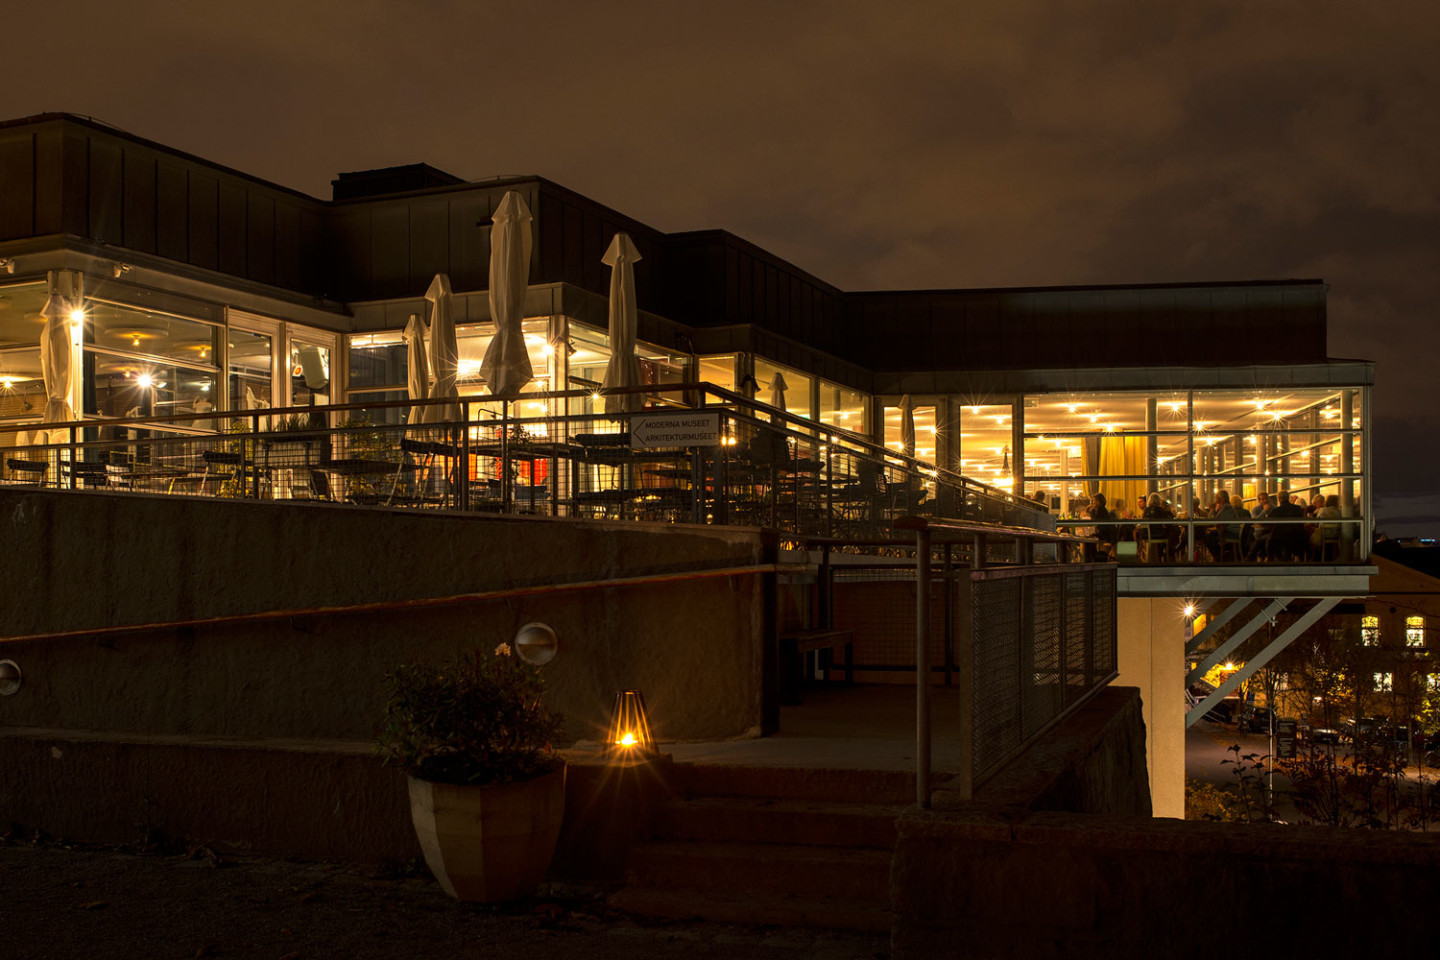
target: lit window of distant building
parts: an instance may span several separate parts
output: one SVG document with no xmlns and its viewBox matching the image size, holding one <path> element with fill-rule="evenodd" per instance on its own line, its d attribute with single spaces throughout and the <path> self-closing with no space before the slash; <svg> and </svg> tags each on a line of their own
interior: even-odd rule
<svg viewBox="0 0 1440 960">
<path fill-rule="evenodd" d="M 1373 673 L 1374 689 L 1378 692 L 1391 692 L 1393 683 L 1393 675 L 1389 672 Z"/>
<path fill-rule="evenodd" d="M 1380 641 L 1380 633 L 1378 616 L 1368 616 L 1362 616 L 1361 625 L 1361 635 L 1362 643 L 1367 646 L 1378 646 Z"/>
<path fill-rule="evenodd" d="M 1405 639 L 1407 647 L 1425 647 L 1425 624 L 1423 616 L 1411 616 L 1406 619 Z"/>
</svg>

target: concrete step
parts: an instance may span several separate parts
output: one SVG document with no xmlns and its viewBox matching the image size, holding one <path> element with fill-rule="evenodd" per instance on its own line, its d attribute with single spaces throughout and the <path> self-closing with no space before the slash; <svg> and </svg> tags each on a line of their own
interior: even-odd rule
<svg viewBox="0 0 1440 960">
<path fill-rule="evenodd" d="M 782 797 L 788 800 L 868 804 L 909 804 L 915 801 L 915 776 L 913 771 L 890 771 L 796 768 L 769 766 L 747 766 L 677 762 L 672 766 L 673 787 L 680 796 L 738 796 L 776 798 Z M 935 778 L 935 787 L 943 786 L 944 776 Z"/>
<path fill-rule="evenodd" d="M 903 808 L 897 805 L 857 804 L 750 797 L 698 797 L 666 803 L 656 813 L 654 836 L 672 840 L 720 841 L 864 848 L 892 851 L 897 837 L 895 823 Z"/>
<path fill-rule="evenodd" d="M 780 899 L 754 899 L 709 893 L 629 887 L 610 895 L 609 904 L 614 909 L 643 916 L 682 920 L 700 919 L 720 923 L 839 929 L 867 932 L 886 932 L 892 927 L 892 916 L 887 908 L 868 902 L 816 901 L 796 897 Z"/>
<path fill-rule="evenodd" d="M 631 848 L 627 865 L 629 886 L 672 891 L 688 891 L 725 898 L 745 897 L 761 901 L 796 898 L 819 902 L 842 901 L 884 907 L 888 902 L 891 850 L 803 845 L 682 840 L 644 843 Z"/>
</svg>

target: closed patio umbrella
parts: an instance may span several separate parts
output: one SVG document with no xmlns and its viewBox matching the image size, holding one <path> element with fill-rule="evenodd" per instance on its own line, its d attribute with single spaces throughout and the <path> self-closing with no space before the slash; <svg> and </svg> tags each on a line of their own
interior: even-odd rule
<svg viewBox="0 0 1440 960">
<path fill-rule="evenodd" d="M 900 430 L 902 447 L 905 454 L 911 457 L 915 456 L 916 442 L 915 426 L 912 397 L 907 394 L 901 397 L 899 405 L 901 416 Z"/>
<path fill-rule="evenodd" d="M 42 419 L 42 423 L 61 423 L 73 420 L 74 416 L 69 399 L 72 391 L 73 377 L 71 357 L 70 305 L 57 293 L 52 292 L 41 310 L 41 315 L 45 320 L 41 333 L 40 346 L 40 364 L 47 399 Z M 67 432 L 39 430 L 35 435 L 35 443 L 64 442 L 69 439 Z"/>
<path fill-rule="evenodd" d="M 411 401 L 427 399 L 429 392 L 429 367 L 426 354 L 425 325 L 419 314 L 411 314 L 403 335 L 407 350 L 407 392 Z M 410 411 L 407 422 L 412 426 L 423 422 L 424 406 L 413 406 Z"/>
<path fill-rule="evenodd" d="M 532 381 L 533 371 L 524 339 L 523 322 L 532 246 L 531 213 L 520 194 L 508 190 L 493 218 L 489 272 L 489 307 L 496 331 L 482 361 L 481 372 L 492 396 L 513 398 Z"/>
<path fill-rule="evenodd" d="M 641 257 L 628 234 L 618 232 L 601 260 L 612 268 L 608 316 L 609 336 L 611 354 L 602 384 L 603 390 L 639 386 L 642 381 L 635 351 L 638 325 L 638 311 L 635 292 L 634 265 Z M 645 399 L 641 393 L 605 396 L 605 413 L 612 414 L 640 410 Z"/>
<path fill-rule="evenodd" d="M 769 386 L 770 392 L 770 404 L 782 410 L 786 410 L 786 396 L 787 384 L 781 373 L 777 371 Z"/>
<path fill-rule="evenodd" d="M 448 276 L 442 273 L 436 275 L 425 296 L 430 305 L 430 311 L 428 363 L 435 381 L 429 395 L 436 399 L 458 398 L 457 380 L 458 376 L 458 347 L 452 307 L 452 292 Z M 427 423 L 441 423 L 460 419 L 459 404 L 436 404 L 426 408 L 421 421 Z"/>
</svg>

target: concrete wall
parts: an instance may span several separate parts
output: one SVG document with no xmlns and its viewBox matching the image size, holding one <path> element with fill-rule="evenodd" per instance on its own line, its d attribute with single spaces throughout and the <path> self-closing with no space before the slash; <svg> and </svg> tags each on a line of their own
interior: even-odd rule
<svg viewBox="0 0 1440 960">
<path fill-rule="evenodd" d="M 756 531 L 485 517 L 274 502 L 235 502 L 113 494 L 1 490 L 0 619 L 6 638 L 69 631 L 74 637 L 0 641 L 2 655 L 18 661 L 27 678 L 20 694 L 0 700 L 0 726 L 228 736 L 368 740 L 374 732 L 384 672 L 397 662 L 504 643 L 531 619 L 548 622 L 561 636 L 561 654 L 545 669 L 554 705 L 569 716 L 572 736 L 590 739 L 605 722 L 617 687 L 642 688 L 662 738 L 742 736 L 760 724 L 761 586 L 757 574 L 482 600 L 429 602 L 466 593 L 752 565 L 764 555 Z M 243 620 L 95 636 L 83 632 L 108 627 L 251 615 L 274 610 L 315 611 L 277 619 Z M 378 611 L 347 611 L 346 606 L 386 601 L 410 603 Z"/>
<path fill-rule="evenodd" d="M 1440 866 L 1440 836 L 1313 827 L 1192 823 L 1086 814 L 986 809 L 978 805 L 963 811 L 911 812 L 902 817 L 892 873 L 892 957 L 1085 958 L 1196 956 L 1210 951 L 1222 956 L 1431 956 L 1440 926 L 1434 907 L 1435 877 Z"/>
<path fill-rule="evenodd" d="M 643 689 L 658 739 L 667 740 L 755 735 L 762 716 L 763 576 L 705 576 L 705 569 L 751 567 L 767 555 L 757 531 L 453 515 L 277 502 L 234 502 L 140 495 L 0 489 L 0 657 L 16 660 L 25 676 L 21 691 L 0 701 L 0 818 L 83 839 L 108 839 L 144 827 L 309 855 L 388 859 L 397 845 L 394 817 L 375 819 L 366 805 L 404 803 L 403 782 L 370 755 L 383 699 L 383 674 L 396 663 L 507 643 L 525 622 L 543 620 L 559 632 L 561 653 L 545 669 L 551 704 L 565 715 L 569 738 L 602 739 L 616 689 Z M 483 599 L 446 600 L 462 593 L 687 572 L 691 579 Z M 259 812 L 269 804 L 276 816 L 296 817 L 291 833 L 328 837 L 290 847 Z M 100 634 L 97 629 L 229 618 Z M 216 803 L 227 807 L 212 831 L 201 824 Z M 285 770 L 334 770 L 287 780 Z M 369 830 L 375 857 L 354 840 Z M 227 824 L 242 826 L 249 811 L 257 825 L 231 833 Z M 280 618 L 255 617 L 273 609 L 296 611 Z"/>
<path fill-rule="evenodd" d="M 1181 613 L 1184 601 L 1172 598 L 1158 599 L 1121 598 L 1117 602 L 1117 646 L 1118 684 L 1140 689 L 1144 726 L 1148 733 L 1147 760 L 1154 816 L 1184 818 L 1185 702 L 1184 622 Z"/>
</svg>

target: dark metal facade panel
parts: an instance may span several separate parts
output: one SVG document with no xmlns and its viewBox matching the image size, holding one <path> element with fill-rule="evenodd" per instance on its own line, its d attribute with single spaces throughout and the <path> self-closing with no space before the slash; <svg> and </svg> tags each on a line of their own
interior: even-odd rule
<svg viewBox="0 0 1440 960">
<path fill-rule="evenodd" d="M 410 233 L 410 205 L 381 204 L 372 208 L 369 226 L 370 245 L 366 255 L 365 273 L 368 277 L 368 287 L 374 297 L 386 299 L 411 295 L 419 289 L 422 293 L 429 282 L 412 276 L 409 267 L 412 247 Z"/>
<path fill-rule="evenodd" d="M 451 273 L 449 241 L 450 237 L 449 204 L 443 197 L 431 200 L 417 202 L 409 206 L 409 231 L 408 272 L 410 279 L 409 289 L 414 289 L 423 280 L 428 288 L 429 279 L 438 273 Z"/>
<path fill-rule="evenodd" d="M 189 214 L 188 210 L 189 194 L 187 171 L 180 165 L 160 158 L 156 170 L 156 254 L 180 262 L 187 262 L 189 258 Z"/>
<path fill-rule="evenodd" d="M 129 249 L 152 254 L 156 252 L 156 158 L 152 152 L 128 148 L 122 156 L 124 187 L 123 221 L 122 225 L 123 245 Z"/>
<path fill-rule="evenodd" d="M 187 173 L 188 187 L 187 228 L 189 262 L 197 266 L 213 270 L 219 268 L 219 242 L 220 228 L 219 205 L 219 180 L 195 169 Z"/>
<path fill-rule="evenodd" d="M 240 277 L 248 276 L 246 259 L 248 246 L 246 236 L 248 198 L 246 192 L 240 185 L 222 180 L 219 185 L 218 222 L 217 227 L 218 259 L 218 270 Z"/>
<path fill-rule="evenodd" d="M 274 259 L 275 271 L 272 283 L 288 289 L 305 289 L 305 280 L 301 268 L 302 257 L 301 222 L 301 211 L 293 205 L 277 204 L 274 213 Z"/>
<path fill-rule="evenodd" d="M 92 138 L 88 143 L 88 224 L 86 233 L 90 238 L 107 243 L 118 244 L 123 243 L 123 205 L 124 193 L 123 152 L 117 144 Z"/>
<path fill-rule="evenodd" d="M 454 290 L 476 290 L 489 289 L 488 268 L 490 253 L 490 235 L 493 213 L 500 199 L 498 195 L 488 192 L 457 192 L 448 194 L 447 207 L 449 239 L 448 252 L 449 274 Z"/>
<path fill-rule="evenodd" d="M 33 235 L 35 220 L 35 141 L 32 135 L 13 135 L 0 139 L 0 239 L 11 239 Z"/>
<path fill-rule="evenodd" d="M 272 197 L 251 192 L 247 197 L 246 244 L 247 278 L 265 283 L 273 283 L 275 276 L 275 203 Z"/>
</svg>

